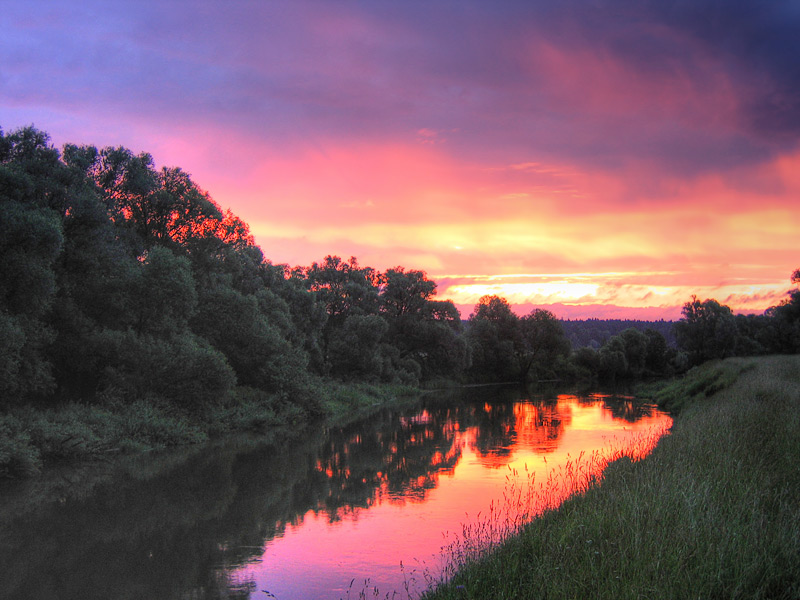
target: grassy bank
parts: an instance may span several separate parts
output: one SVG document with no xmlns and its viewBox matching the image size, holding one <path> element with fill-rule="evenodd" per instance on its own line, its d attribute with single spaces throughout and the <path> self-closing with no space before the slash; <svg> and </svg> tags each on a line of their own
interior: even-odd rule
<svg viewBox="0 0 800 600">
<path fill-rule="evenodd" d="M 481 558 L 450 554 L 451 581 L 426 595 L 427 600 L 513 598 L 800 598 L 800 361 L 800 356 L 776 356 L 753 359 L 733 359 L 695 369 L 681 380 L 661 389 L 655 396 L 662 403 L 682 408 L 671 431 L 647 459 L 636 462 L 625 459 L 614 462 L 606 471 L 603 482 L 525 526 L 521 532 Z"/>
<path fill-rule="evenodd" d="M 417 389 L 397 385 L 347 384 L 332 380 L 317 382 L 315 392 L 322 415 L 308 415 L 298 405 L 250 388 L 240 388 L 225 402 L 193 412 L 156 400 L 141 400 L 131 403 L 122 403 L 113 399 L 97 404 L 70 403 L 55 407 L 22 406 L 0 413 L 0 478 L 23 478 L 36 475 L 49 463 L 104 457 L 121 453 L 133 453 L 200 443 L 232 433 L 261 432 L 278 428 L 297 428 L 315 418 L 340 423 L 362 416 L 370 410 L 416 397 Z"/>
</svg>

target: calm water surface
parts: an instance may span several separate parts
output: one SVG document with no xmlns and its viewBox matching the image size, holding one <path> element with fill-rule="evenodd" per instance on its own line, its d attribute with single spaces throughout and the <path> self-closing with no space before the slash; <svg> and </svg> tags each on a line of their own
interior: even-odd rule
<svg viewBox="0 0 800 600">
<path fill-rule="evenodd" d="M 625 397 L 599 395 L 530 397 L 516 389 L 478 388 L 447 395 L 431 394 L 416 408 L 403 411 L 383 411 L 357 424 L 308 433 L 303 439 L 275 444 L 252 441 L 154 456 L 117 468 L 102 478 L 78 472 L 0 492 L 0 598 L 113 598 L 117 599 L 276 598 L 284 600 L 356 598 L 362 590 L 381 594 L 424 587 L 424 574 L 438 575 L 442 563 L 441 550 L 465 524 L 487 513 L 491 504 L 500 499 L 513 471 L 535 473 L 540 481 L 566 460 L 614 445 L 669 422 L 669 416 Z M 50 500 L 30 503 L 33 496 Z"/>
</svg>

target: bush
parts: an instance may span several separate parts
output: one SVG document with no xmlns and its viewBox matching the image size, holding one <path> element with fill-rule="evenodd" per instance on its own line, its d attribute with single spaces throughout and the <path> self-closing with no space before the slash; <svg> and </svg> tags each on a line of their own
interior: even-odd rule
<svg viewBox="0 0 800 600">
<path fill-rule="evenodd" d="M 184 417 L 178 414 L 173 414 L 154 403 L 141 400 L 125 407 L 121 412 L 109 415 L 113 424 L 113 443 L 123 450 L 138 450 L 199 443 L 209 440 L 208 435 L 197 426 L 192 424 Z"/>
<path fill-rule="evenodd" d="M 240 387 L 235 390 L 230 401 L 210 409 L 205 416 L 209 433 L 214 434 L 250 431 L 262 432 L 270 427 L 296 423 L 305 419 L 307 413 L 296 403 L 283 400 L 276 394 L 271 394 L 256 388 Z"/>
<path fill-rule="evenodd" d="M 22 423 L 18 418 L 10 415 L 2 415 L 0 419 L 0 477 L 27 477 L 37 472 L 41 466 L 40 452 L 34 446 L 28 433 L 24 431 Z"/>
<path fill-rule="evenodd" d="M 222 354 L 200 339 L 189 334 L 170 340 L 160 339 L 148 336 L 137 336 L 129 332 L 115 332 L 114 338 L 109 346 L 109 353 L 115 357 L 105 372 L 105 384 L 119 390 L 123 390 L 130 400 L 145 398 L 162 398 L 182 408 L 199 411 L 209 405 L 223 401 L 235 383 L 235 376 Z"/>
</svg>

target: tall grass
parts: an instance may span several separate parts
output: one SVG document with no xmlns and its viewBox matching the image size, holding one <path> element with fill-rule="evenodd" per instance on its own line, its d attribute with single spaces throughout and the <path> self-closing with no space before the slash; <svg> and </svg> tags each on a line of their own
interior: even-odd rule
<svg viewBox="0 0 800 600">
<path fill-rule="evenodd" d="M 489 553 L 514 536 L 521 534 L 533 520 L 559 508 L 567 499 L 583 495 L 602 482 L 605 470 L 613 463 L 624 460 L 629 462 L 641 460 L 651 452 L 660 438 L 667 433 L 670 424 L 662 424 L 651 428 L 624 442 L 612 440 L 602 449 L 588 453 L 582 452 L 576 457 L 567 456 L 566 461 L 556 469 L 548 470 L 545 480 L 537 481 L 535 472 L 528 471 L 526 465 L 524 473 L 510 467 L 501 500 L 491 503 L 486 515 L 477 514 L 475 520 L 462 524 L 461 532 L 442 548 L 445 558 L 445 568 L 439 577 L 444 581 L 451 579 L 481 560 Z"/>
<path fill-rule="evenodd" d="M 281 429 L 300 431 L 302 426 L 318 415 L 310 415 L 292 399 L 241 386 L 230 397 L 216 405 L 194 410 L 176 406 L 159 398 L 146 397 L 128 403 L 112 395 L 97 404 L 85 404 L 74 402 L 48 407 L 25 405 L 0 410 L 0 479 L 34 477 L 47 464 L 59 461 L 103 457 L 116 453 L 134 453 L 205 442 L 214 437 L 245 432 L 261 434 Z M 412 401 L 418 396 L 418 390 L 407 386 L 379 384 L 348 383 L 319 379 L 306 392 L 314 395 L 322 409 L 322 416 L 331 422 L 341 423 L 357 418 L 378 407 Z"/>
<path fill-rule="evenodd" d="M 754 367 L 755 363 L 749 359 L 736 358 L 723 361 L 717 360 L 708 362 L 691 369 L 685 377 L 678 378 L 666 384 L 657 383 L 652 394 L 654 402 L 660 406 L 675 413 L 687 406 L 709 397 L 731 386 L 738 378 L 740 374 Z"/>
<path fill-rule="evenodd" d="M 738 371 L 733 387 L 685 403 L 672 431 L 645 460 L 617 459 L 606 468 L 601 485 L 568 468 L 562 479 L 576 481 L 579 493 L 554 510 L 546 505 L 538 512 L 529 512 L 527 498 L 522 502 L 519 519 L 503 517 L 511 536 L 495 535 L 496 524 L 468 526 L 461 541 L 449 549 L 448 581 L 427 595 L 428 600 L 458 598 L 800 598 L 800 357 L 767 357 L 746 361 L 725 361 L 717 366 L 725 372 Z M 684 382 L 689 388 L 710 376 L 704 369 Z"/>
<path fill-rule="evenodd" d="M 24 477 L 36 474 L 47 461 L 103 456 L 120 451 L 141 451 L 206 441 L 208 436 L 197 423 L 192 423 L 186 416 L 157 403 L 142 400 L 126 405 L 96 406 L 73 403 L 44 410 L 26 406 L 4 415 L 0 415 L 0 477 Z"/>
</svg>

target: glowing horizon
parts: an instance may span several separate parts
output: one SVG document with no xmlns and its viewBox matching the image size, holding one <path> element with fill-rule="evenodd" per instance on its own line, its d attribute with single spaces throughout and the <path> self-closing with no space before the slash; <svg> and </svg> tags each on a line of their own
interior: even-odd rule
<svg viewBox="0 0 800 600">
<path fill-rule="evenodd" d="M 800 226 L 800 86 L 795 65 L 800 58 L 800 14 L 784 6 L 745 2 L 722 10 L 703 0 L 686 11 L 621 3 L 611 12 L 567 0 L 556 7 L 531 2 L 439 4 L 425 8 L 383 2 L 327 5 L 308 1 L 196 6 L 183 1 L 167 3 L 118 2 L 113 8 L 92 0 L 68 8 L 33 0 L 6 9 L 7 34 L 0 42 L 2 130 L 33 124 L 51 135 L 55 144 L 121 145 L 152 154 L 158 165 L 180 166 L 221 205 L 245 220 L 268 259 L 277 264 L 307 265 L 332 253 L 383 270 L 399 265 L 424 271 L 438 283 L 438 297 L 453 300 L 466 316 L 482 293 L 505 295 L 519 313 L 543 305 L 564 318 L 613 316 L 676 318 L 691 295 L 714 298 L 739 312 L 760 312 L 785 298 L 791 272 L 798 267 L 797 238 Z"/>
</svg>

